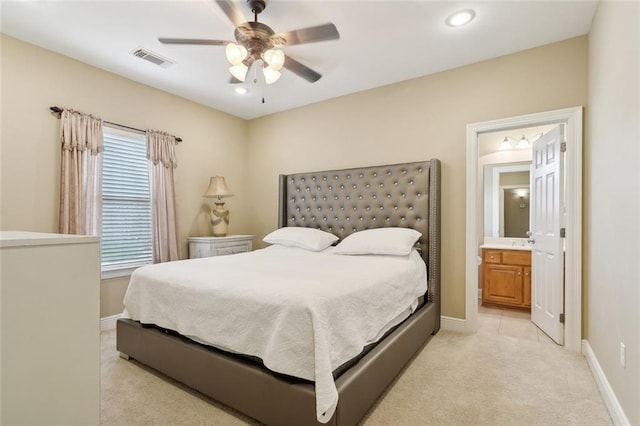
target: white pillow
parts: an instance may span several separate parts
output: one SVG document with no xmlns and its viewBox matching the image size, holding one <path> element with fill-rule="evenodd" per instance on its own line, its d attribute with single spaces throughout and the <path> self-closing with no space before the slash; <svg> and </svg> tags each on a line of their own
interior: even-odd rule
<svg viewBox="0 0 640 426">
<path fill-rule="evenodd" d="M 398 256 L 409 255 L 415 244 L 422 234 L 415 230 L 407 228 L 390 227 L 370 229 L 356 232 L 348 236 L 335 247 L 333 253 L 347 255 L 363 255 L 367 254 L 380 255 L 396 255 Z"/>
<path fill-rule="evenodd" d="M 282 227 L 270 233 L 263 238 L 264 242 L 292 247 L 297 247 L 312 251 L 322 251 L 331 245 L 340 238 L 332 234 L 318 229 L 301 227 Z"/>
</svg>

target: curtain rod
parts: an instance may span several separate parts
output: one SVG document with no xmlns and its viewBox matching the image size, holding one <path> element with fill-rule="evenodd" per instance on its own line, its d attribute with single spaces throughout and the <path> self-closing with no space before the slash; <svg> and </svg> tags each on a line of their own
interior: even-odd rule
<svg viewBox="0 0 640 426">
<path fill-rule="evenodd" d="M 144 133 L 146 133 L 146 131 L 144 130 L 111 122 L 104 120 L 103 121 L 104 123 L 109 124 L 120 127 L 136 131 Z M 49 108 L 53 113 L 60 114 L 63 112 L 63 108 L 57 106 L 53 106 Z M 175 137 L 177 143 L 183 142 L 182 141 L 182 139 L 178 137 Z"/>
</svg>

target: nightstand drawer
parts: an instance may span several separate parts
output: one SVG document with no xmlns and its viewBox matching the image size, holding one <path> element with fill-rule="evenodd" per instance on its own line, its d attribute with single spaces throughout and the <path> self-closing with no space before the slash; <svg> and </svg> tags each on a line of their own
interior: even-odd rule
<svg viewBox="0 0 640 426">
<path fill-rule="evenodd" d="M 250 247 L 249 247 L 245 244 L 242 245 L 226 247 L 215 249 L 215 254 L 218 255 L 227 255 L 241 253 L 250 251 Z"/>
<path fill-rule="evenodd" d="M 189 252 L 190 259 L 216 256 L 220 256 L 248 252 L 252 250 L 253 235 L 231 235 L 224 237 L 192 237 L 188 238 Z"/>
</svg>

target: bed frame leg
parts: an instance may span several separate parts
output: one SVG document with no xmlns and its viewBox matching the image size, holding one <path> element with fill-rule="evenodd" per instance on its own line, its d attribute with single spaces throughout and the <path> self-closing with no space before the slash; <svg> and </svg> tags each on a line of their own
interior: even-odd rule
<svg viewBox="0 0 640 426">
<path fill-rule="evenodd" d="M 120 352 L 119 354 L 120 358 L 124 359 L 125 361 L 129 361 L 131 359 L 130 356 L 124 353 Z"/>
</svg>

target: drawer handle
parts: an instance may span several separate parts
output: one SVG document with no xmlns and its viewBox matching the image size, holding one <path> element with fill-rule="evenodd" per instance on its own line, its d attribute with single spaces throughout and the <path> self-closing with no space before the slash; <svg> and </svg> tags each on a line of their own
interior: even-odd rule
<svg viewBox="0 0 640 426">
<path fill-rule="evenodd" d="M 518 272 L 518 276 L 522 275 L 521 274 L 521 272 Z"/>
<path fill-rule="evenodd" d="M 490 259 L 494 259 L 494 256 L 492 255 L 491 254 Z"/>
</svg>

